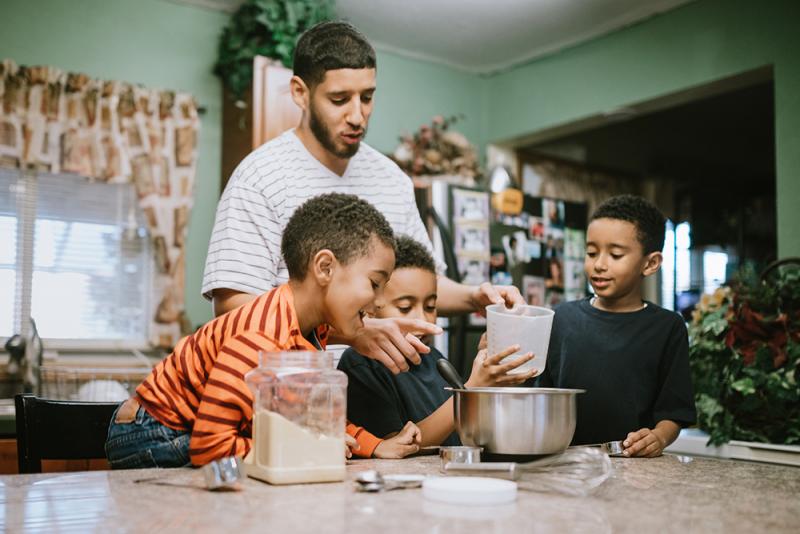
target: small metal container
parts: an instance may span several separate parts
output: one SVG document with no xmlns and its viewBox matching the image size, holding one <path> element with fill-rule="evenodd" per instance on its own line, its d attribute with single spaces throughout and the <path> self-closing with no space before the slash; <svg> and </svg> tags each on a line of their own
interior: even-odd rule
<svg viewBox="0 0 800 534">
<path fill-rule="evenodd" d="M 202 467 L 206 487 L 211 490 L 240 489 L 240 483 L 244 477 L 242 470 L 242 460 L 238 457 L 232 456 L 222 458 L 211 462 Z"/>
<path fill-rule="evenodd" d="M 463 444 L 483 448 L 486 453 L 508 455 L 543 455 L 563 452 L 569 445 L 574 435 L 576 420 L 576 395 L 586 391 L 575 389 L 507 387 L 483 387 L 479 388 L 459 389 L 451 388 L 454 394 L 454 413 L 457 431 Z"/>
<path fill-rule="evenodd" d="M 439 448 L 439 455 L 441 460 L 442 470 L 447 463 L 457 463 L 461 464 L 470 463 L 479 463 L 481 460 L 482 447 L 470 446 L 443 446 Z"/>
</svg>

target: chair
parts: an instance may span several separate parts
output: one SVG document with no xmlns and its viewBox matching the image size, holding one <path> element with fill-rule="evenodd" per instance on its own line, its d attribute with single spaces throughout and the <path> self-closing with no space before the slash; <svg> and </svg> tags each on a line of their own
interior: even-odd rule
<svg viewBox="0 0 800 534">
<path fill-rule="evenodd" d="M 17 394 L 15 398 L 17 450 L 19 473 L 41 473 L 43 459 L 74 460 L 83 460 L 105 458 L 104 447 L 110 420 L 119 403 L 66 401 L 42 399 L 30 394 Z"/>
</svg>

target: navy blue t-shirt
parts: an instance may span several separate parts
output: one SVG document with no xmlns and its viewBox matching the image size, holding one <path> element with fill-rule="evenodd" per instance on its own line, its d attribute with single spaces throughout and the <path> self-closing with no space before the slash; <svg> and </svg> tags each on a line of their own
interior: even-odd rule
<svg viewBox="0 0 800 534">
<path fill-rule="evenodd" d="M 448 385 L 438 372 L 436 366 L 436 361 L 444 356 L 432 347 L 429 354 L 421 355 L 421 363 L 417 365 L 410 364 L 409 371 L 394 375 L 380 363 L 359 354 L 351 348 L 344 351 L 337 368 L 346 373 L 349 379 L 347 391 L 347 412 L 349 421 L 364 428 L 375 436 L 382 437 L 401 430 L 408 421 L 418 422 L 426 418 L 451 397 L 452 393 L 444 389 Z M 455 431 L 441 445 L 461 445 L 460 441 Z"/>
<path fill-rule="evenodd" d="M 688 357 L 688 337 L 685 323 L 679 315 L 648 302 L 646 307 L 638 311 L 625 313 L 613 313 L 597 309 L 586 299 L 566 303 L 556 307 L 545 372 L 534 381 L 537 386 L 586 389 L 586 393 L 577 395 L 577 424 L 572 444 L 587 444 L 624 439 L 628 433 L 644 427 L 653 428 L 657 422 L 667 419 L 684 426 L 694 423 L 696 416 Z"/>
</svg>

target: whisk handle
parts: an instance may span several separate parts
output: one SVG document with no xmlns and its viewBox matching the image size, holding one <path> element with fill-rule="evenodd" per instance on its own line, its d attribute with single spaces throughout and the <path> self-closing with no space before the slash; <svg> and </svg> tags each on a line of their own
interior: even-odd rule
<svg viewBox="0 0 800 534">
<path fill-rule="evenodd" d="M 443 471 L 447 474 L 461 475 L 484 476 L 507 479 L 510 480 L 517 480 L 519 476 L 518 464 L 514 462 L 481 462 L 471 463 L 449 462 L 444 465 Z"/>
</svg>

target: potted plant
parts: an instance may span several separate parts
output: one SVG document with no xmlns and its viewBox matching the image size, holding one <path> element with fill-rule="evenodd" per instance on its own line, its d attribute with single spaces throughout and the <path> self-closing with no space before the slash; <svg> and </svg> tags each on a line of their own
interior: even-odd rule
<svg viewBox="0 0 800 534">
<path fill-rule="evenodd" d="M 322 21 L 330 20 L 334 17 L 333 0 L 246 0 L 234 14 L 221 36 L 218 49 L 218 57 L 213 72 L 221 77 L 226 88 L 237 101 L 241 101 L 246 91 L 252 83 L 253 69 L 253 58 L 258 55 L 274 58 L 287 67 L 291 67 L 295 45 L 298 38 L 305 30 Z"/>
<path fill-rule="evenodd" d="M 690 328 L 690 362 L 694 384 L 699 428 L 709 434 L 708 445 L 721 445 L 733 440 L 788 445 L 800 445 L 800 258 L 773 263 L 759 278 L 751 268 L 741 271 L 730 286 L 718 289 L 713 295 L 704 295 L 694 313 Z"/>
<path fill-rule="evenodd" d="M 461 133 L 453 130 L 451 126 L 459 120 L 463 119 L 463 115 L 455 115 L 448 117 L 438 115 L 432 118 L 431 125 L 423 124 L 416 133 L 400 136 L 400 144 L 391 156 L 401 169 L 413 178 L 424 176 L 439 176 L 458 177 L 457 181 L 463 185 L 474 185 L 474 181 L 481 175 L 475 148 Z"/>
</svg>

